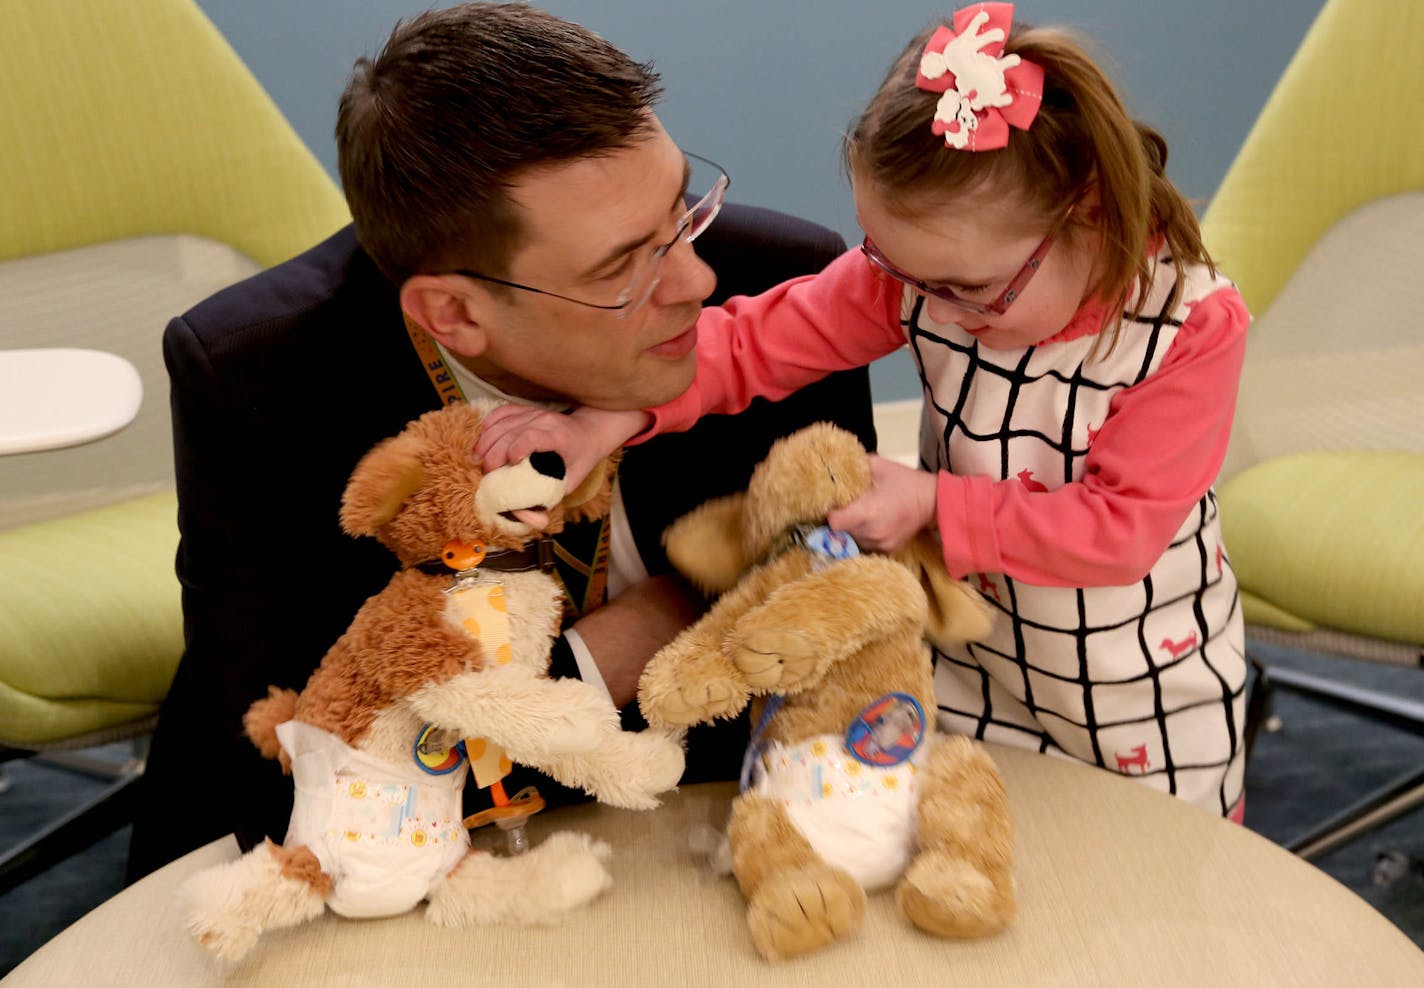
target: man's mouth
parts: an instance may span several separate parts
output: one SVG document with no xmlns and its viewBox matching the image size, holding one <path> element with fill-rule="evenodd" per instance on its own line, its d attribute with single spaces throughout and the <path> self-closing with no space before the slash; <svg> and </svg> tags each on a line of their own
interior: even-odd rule
<svg viewBox="0 0 1424 988">
<path fill-rule="evenodd" d="M 649 352 L 658 356 L 673 358 L 680 358 L 691 352 L 695 348 L 697 340 L 697 327 L 695 321 L 685 331 L 670 339 L 649 348 Z"/>
</svg>

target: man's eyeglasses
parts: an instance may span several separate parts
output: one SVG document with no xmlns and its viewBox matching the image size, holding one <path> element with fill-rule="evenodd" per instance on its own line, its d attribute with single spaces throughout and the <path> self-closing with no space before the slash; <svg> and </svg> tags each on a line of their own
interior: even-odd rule
<svg viewBox="0 0 1424 988">
<path fill-rule="evenodd" d="M 715 174 L 709 190 L 680 216 L 673 238 L 656 248 L 634 273 L 629 283 L 611 304 L 592 302 L 463 269 L 451 273 L 519 290 L 544 295 L 596 309 L 619 312 L 618 318 L 625 318 L 646 303 L 660 282 L 660 271 L 667 254 L 680 242 L 691 243 L 709 227 L 722 207 L 730 181 L 725 169 L 710 160 L 685 152 L 684 156 L 689 160 L 689 177 L 695 177 L 698 169 L 693 167 L 694 162 L 702 167 L 703 174 L 709 179 Z"/>
<path fill-rule="evenodd" d="M 1003 315 L 1022 293 L 1037 272 L 1060 232 L 1076 207 L 1076 202 L 1054 226 L 1037 247 L 1023 266 L 994 300 L 986 303 L 965 298 L 948 285 L 931 283 L 918 279 L 894 266 L 882 253 L 868 236 L 863 239 L 861 250 L 872 264 L 891 277 L 920 293 L 948 302 L 970 313 L 981 315 Z"/>
</svg>

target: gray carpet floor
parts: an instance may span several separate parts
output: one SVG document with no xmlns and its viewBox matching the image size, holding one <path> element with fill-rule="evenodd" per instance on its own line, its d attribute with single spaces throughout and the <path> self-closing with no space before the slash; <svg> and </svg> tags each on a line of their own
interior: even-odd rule
<svg viewBox="0 0 1424 988">
<path fill-rule="evenodd" d="M 1419 765 L 1424 757 L 1424 738 L 1340 712 L 1282 691 L 1275 707 L 1285 726 L 1278 734 L 1261 733 L 1247 776 L 1247 826 L 1275 842 L 1290 840 L 1311 823 Z M 129 831 L 127 827 L 0 898 L 0 977 L 53 936 L 121 889 Z M 1317 865 L 1362 897 L 1424 948 L 1424 812 L 1422 808 L 1322 858 Z M 6 847 L 101 786 L 100 782 L 59 769 L 28 763 L 10 763 L 5 769 L 10 788 L 0 795 L 0 847 Z M 1291 667 L 1424 702 L 1424 670 L 1402 669 L 1290 651 L 1262 645 L 1252 649 L 1267 664 Z M 1382 854 L 1403 862 L 1402 875 L 1381 883 L 1377 863 Z"/>
</svg>

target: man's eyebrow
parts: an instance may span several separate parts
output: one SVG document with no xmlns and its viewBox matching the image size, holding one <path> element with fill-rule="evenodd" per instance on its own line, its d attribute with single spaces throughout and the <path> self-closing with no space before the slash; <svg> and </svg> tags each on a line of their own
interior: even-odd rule
<svg viewBox="0 0 1424 988">
<path fill-rule="evenodd" d="M 578 277 L 582 280 L 588 280 L 617 259 L 650 243 L 657 234 L 656 230 L 641 237 L 615 246 L 582 272 Z M 679 190 L 671 204 L 674 209 L 684 202 L 690 179 L 691 168 L 690 163 L 684 156 L 683 179 Z"/>
</svg>

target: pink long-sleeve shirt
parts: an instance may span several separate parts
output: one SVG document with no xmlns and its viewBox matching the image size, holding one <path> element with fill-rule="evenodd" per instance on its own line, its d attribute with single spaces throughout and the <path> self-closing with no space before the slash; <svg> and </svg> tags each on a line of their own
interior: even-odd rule
<svg viewBox="0 0 1424 988">
<path fill-rule="evenodd" d="M 907 343 L 925 385 L 920 457 L 937 475 L 937 523 L 948 569 L 969 579 L 1001 617 L 985 639 L 936 652 L 936 696 L 941 729 L 1068 756 L 1128 774 L 1222 815 L 1239 805 L 1243 780 L 1244 640 L 1236 584 L 1222 542 L 1212 482 L 1225 455 L 1249 317 L 1235 288 L 1196 265 L 1178 287 L 1172 267 L 1157 262 L 1137 319 L 1122 318 L 1120 339 L 1110 351 L 1096 336 L 1104 310 L 1088 304 L 1058 334 L 1031 348 L 992 351 L 956 325 L 930 321 L 919 296 L 874 273 L 859 252 L 849 252 L 819 274 L 705 312 L 699 324 L 698 371 L 690 391 L 654 412 L 652 432 L 682 429 L 707 412 L 735 412 L 759 395 L 776 399 L 834 370 L 863 365 Z"/>
<path fill-rule="evenodd" d="M 1199 300 L 1193 300 L 1159 367 L 1149 377 L 1117 393 L 1087 452 L 1080 481 L 1042 492 L 1018 477 L 938 471 L 937 517 L 946 563 L 952 573 L 999 572 L 1043 586 L 1116 586 L 1140 579 L 1160 557 L 1188 511 L 1210 487 L 1225 456 L 1249 318 L 1238 292 L 1223 282 Z M 738 412 L 757 396 L 778 399 L 833 371 L 865 365 L 907 343 L 908 294 L 876 273 L 856 249 L 839 257 L 821 274 L 793 280 L 755 297 L 736 297 L 722 307 L 705 310 L 699 323 L 698 370 L 693 386 L 679 398 L 653 411 L 654 424 L 643 436 L 686 429 L 704 414 Z M 1038 348 L 1082 347 L 1098 326 L 1102 309 L 1089 304 L 1063 330 Z"/>
</svg>

